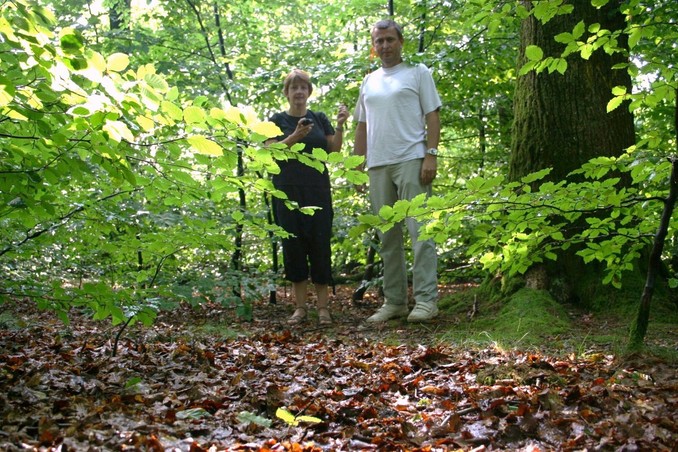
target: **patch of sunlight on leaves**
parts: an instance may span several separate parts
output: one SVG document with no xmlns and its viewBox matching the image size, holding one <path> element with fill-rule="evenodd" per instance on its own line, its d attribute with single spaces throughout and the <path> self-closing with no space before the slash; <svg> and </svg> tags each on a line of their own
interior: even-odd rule
<svg viewBox="0 0 678 452">
<path fill-rule="evenodd" d="M 267 138 L 272 138 L 281 135 L 282 133 L 278 126 L 271 122 L 259 122 L 255 123 L 250 126 L 251 130 Z"/>
<path fill-rule="evenodd" d="M 203 124 L 206 119 L 206 115 L 203 109 L 199 107 L 195 106 L 187 106 L 183 111 L 183 117 L 185 121 L 189 124 Z"/>
<path fill-rule="evenodd" d="M 129 58 L 127 54 L 121 53 L 114 53 L 108 57 L 106 64 L 106 70 L 116 72 L 121 72 L 127 68 L 129 64 Z"/>
<path fill-rule="evenodd" d="M 217 156 L 223 155 L 222 149 L 220 145 L 203 136 L 198 135 L 190 136 L 186 139 L 191 146 L 195 151 L 201 154 Z"/>
<path fill-rule="evenodd" d="M 319 423 L 323 420 L 312 416 L 300 415 L 302 416 L 296 416 L 290 412 L 283 408 L 278 408 L 276 412 L 276 416 L 291 426 L 297 426 L 300 422 L 315 423 Z"/>
</svg>

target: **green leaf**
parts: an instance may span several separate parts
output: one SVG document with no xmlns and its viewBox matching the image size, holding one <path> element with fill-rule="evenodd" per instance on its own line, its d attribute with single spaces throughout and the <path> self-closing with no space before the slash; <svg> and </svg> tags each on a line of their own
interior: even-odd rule
<svg viewBox="0 0 678 452">
<path fill-rule="evenodd" d="M 140 383 L 144 380 L 142 378 L 137 376 L 138 377 L 133 377 L 129 379 L 125 382 L 124 387 L 127 389 L 139 384 Z"/>
<path fill-rule="evenodd" d="M 150 118 L 146 116 L 142 115 L 138 115 L 135 119 L 137 123 L 145 132 L 150 132 L 155 126 L 155 122 Z"/>
<path fill-rule="evenodd" d="M 323 420 L 312 416 L 307 416 L 303 415 L 297 417 L 285 409 L 283 408 L 278 408 L 275 415 L 286 423 L 291 426 L 297 426 L 300 422 L 319 423 Z"/>
<path fill-rule="evenodd" d="M 186 419 L 191 420 L 195 420 L 203 418 L 213 416 L 209 412 L 202 408 L 192 408 L 180 411 L 175 414 L 177 419 L 185 420 Z"/>
<path fill-rule="evenodd" d="M 612 94 L 615 96 L 622 96 L 626 94 L 627 92 L 627 87 L 623 86 L 616 86 L 612 88 Z"/>
<path fill-rule="evenodd" d="M 162 101 L 160 107 L 161 107 L 161 111 L 171 118 L 172 120 L 177 121 L 181 121 L 183 118 L 183 112 L 181 108 L 174 103 L 169 101 Z"/>
<path fill-rule="evenodd" d="M 168 101 L 173 101 L 177 99 L 179 95 L 179 91 L 177 87 L 175 86 L 174 86 L 170 88 L 166 96 Z"/>
<path fill-rule="evenodd" d="M 525 54 L 529 61 L 538 61 L 542 59 L 544 54 L 543 55 L 543 51 L 539 46 L 533 45 L 528 45 L 525 50 Z"/>
<path fill-rule="evenodd" d="M 70 28 L 65 28 L 61 33 L 60 40 L 60 44 L 65 53 L 70 54 L 75 54 L 80 53 L 84 46 L 84 42 L 81 36 L 74 30 Z"/>
<path fill-rule="evenodd" d="M 282 131 L 280 130 L 278 126 L 271 122 L 257 122 L 251 125 L 250 129 L 266 138 L 273 138 L 282 135 Z"/>
<path fill-rule="evenodd" d="M 593 45 L 589 44 L 585 44 L 581 46 L 580 51 L 581 56 L 584 60 L 588 60 L 591 56 L 594 50 L 594 49 Z"/>
<path fill-rule="evenodd" d="M 574 41 L 575 40 L 574 36 L 570 33 L 569 32 L 565 32 L 559 34 L 554 37 L 555 41 L 560 43 L 567 44 Z"/>
<path fill-rule="evenodd" d="M 538 180 L 542 179 L 551 172 L 551 168 L 547 168 L 536 172 L 528 174 L 521 179 L 522 183 L 529 184 Z"/>
<path fill-rule="evenodd" d="M 259 425 L 260 426 L 267 428 L 271 427 L 272 423 L 271 420 L 246 411 L 242 411 L 237 416 L 237 420 L 242 423 Z"/>
<path fill-rule="evenodd" d="M 529 61 L 521 67 L 519 71 L 519 75 L 525 75 L 531 71 L 534 70 L 537 65 L 538 65 L 539 61 Z"/>
<path fill-rule="evenodd" d="M 157 74 L 148 74 L 144 76 L 144 81 L 152 88 L 159 92 L 166 92 L 169 88 L 168 84 L 164 78 Z"/>
<path fill-rule="evenodd" d="M 579 39 L 584 33 L 586 29 L 586 27 L 584 21 L 580 21 L 574 28 L 572 34 L 574 39 Z"/>
<path fill-rule="evenodd" d="M 614 97 L 609 101 L 607 105 L 606 110 L 608 113 L 611 112 L 620 106 L 624 100 L 624 96 L 617 96 L 619 97 Z"/>
<path fill-rule="evenodd" d="M 364 157 L 362 156 L 356 155 L 352 155 L 347 157 L 344 161 L 344 165 L 346 169 L 351 169 L 355 168 L 359 166 L 364 162 Z"/>
<path fill-rule="evenodd" d="M 565 74 L 566 71 L 568 66 L 567 60 L 564 58 L 557 58 L 558 61 L 556 69 L 560 74 Z"/>
<path fill-rule="evenodd" d="M 231 215 L 234 221 L 239 222 L 243 220 L 244 219 L 244 215 L 242 211 L 238 210 L 235 210 Z"/>
<path fill-rule="evenodd" d="M 223 152 L 221 146 L 207 138 L 201 135 L 188 136 L 187 141 L 195 151 L 201 154 L 217 156 L 223 155 Z"/>
<path fill-rule="evenodd" d="M 185 121 L 190 124 L 204 124 L 206 120 L 206 115 L 204 110 L 200 107 L 193 106 L 189 106 L 183 110 L 183 116 Z"/>
<path fill-rule="evenodd" d="M 327 158 L 328 163 L 336 164 L 344 161 L 344 158 L 342 154 L 338 152 L 333 152 L 329 154 Z"/>
<path fill-rule="evenodd" d="M 127 54 L 121 53 L 114 53 L 108 57 L 106 64 L 106 70 L 114 72 L 121 72 L 127 68 L 129 64 L 129 58 Z"/>
<path fill-rule="evenodd" d="M 9 79 L 1 75 L 0 76 L 0 107 L 6 106 L 13 100 L 15 93 L 15 87 Z"/>
<path fill-rule="evenodd" d="M 322 149 L 318 148 L 314 148 L 312 151 L 312 155 L 317 159 L 322 161 L 326 161 L 328 156 L 327 152 Z"/>
<path fill-rule="evenodd" d="M 640 26 L 637 26 L 633 27 L 630 34 L 629 35 L 628 44 L 630 49 L 633 49 L 638 43 L 642 37 L 643 35 L 643 30 Z"/>
<path fill-rule="evenodd" d="M 133 143 L 134 139 L 134 136 L 125 123 L 118 121 L 106 121 L 103 127 L 104 131 L 108 132 L 110 138 L 117 142 L 121 142 L 123 139 Z"/>
</svg>

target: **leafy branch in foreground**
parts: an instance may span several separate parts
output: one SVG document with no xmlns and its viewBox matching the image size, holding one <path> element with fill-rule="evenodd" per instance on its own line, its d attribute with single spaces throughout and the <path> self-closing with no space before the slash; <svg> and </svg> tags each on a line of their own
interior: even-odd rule
<svg viewBox="0 0 678 452">
<path fill-rule="evenodd" d="M 603 263 L 606 270 L 603 283 L 621 287 L 623 273 L 632 269 L 642 251 L 646 250 L 658 226 L 668 187 L 661 185 L 670 178 L 671 163 L 666 161 L 656 163 L 637 152 L 629 152 L 620 158 L 601 157 L 592 160 L 572 174 L 585 180 L 558 183 L 546 182 L 533 190 L 534 185 L 548 174 L 548 169 L 524 177 L 520 182 L 506 183 L 502 176 L 490 179 L 476 178 L 468 181 L 465 189 L 427 199 L 420 197 L 409 202 L 402 201 L 382 210 L 378 216 L 366 215 L 361 217 L 362 224 L 352 232 L 357 235 L 370 226 L 387 230 L 407 217 L 416 217 L 423 221 L 422 238 L 432 238 L 441 244 L 453 237 L 470 237 L 465 247 L 468 258 L 491 273 L 522 274 L 536 263 L 557 259 L 558 251 L 568 249 L 574 245 L 583 245 L 577 253 L 585 263 L 596 261 Z M 625 173 L 631 176 L 633 184 L 627 187 L 620 185 L 618 175 Z M 673 218 L 668 233 L 671 238 L 675 236 L 676 222 Z"/>
<path fill-rule="evenodd" d="M 106 56 L 86 46 L 80 31 L 65 27 L 54 33 L 55 16 L 48 10 L 23 0 L 0 4 L 0 51 L 5 57 L 0 62 L 0 224 L 0 270 L 5 276 L 1 293 L 6 296 L 26 296 L 35 300 L 41 308 L 54 310 L 65 322 L 70 308 L 87 309 L 97 320 L 110 319 L 114 324 L 151 323 L 157 310 L 181 299 L 198 304 L 208 298 L 229 306 L 237 302 L 227 294 L 229 286 L 241 289 L 249 300 L 258 295 L 253 288 L 271 287 L 273 277 L 261 256 L 272 236 L 283 232 L 268 220 L 262 202 L 240 206 L 237 197 L 239 192 L 280 196 L 265 175 L 278 171 L 276 161 L 297 158 L 316 168 L 324 162 L 343 167 L 335 173 L 351 182 L 365 176 L 354 170 L 360 159 L 318 152 L 310 156 L 299 156 L 294 150 L 263 146 L 263 141 L 280 133 L 272 123 L 261 121 L 253 108 L 217 105 L 205 95 L 187 98 L 149 63 L 132 68 L 128 54 L 116 53 Z M 235 274 L 223 264 L 238 246 L 253 250 L 244 270 Z M 234 230 L 243 227 L 246 241 L 236 245 Z M 249 171 L 241 171 L 239 157 L 246 157 Z"/>
</svg>

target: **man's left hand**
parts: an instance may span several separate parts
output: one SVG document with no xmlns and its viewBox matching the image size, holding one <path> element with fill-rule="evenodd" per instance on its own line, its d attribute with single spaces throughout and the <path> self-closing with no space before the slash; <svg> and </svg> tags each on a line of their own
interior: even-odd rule
<svg viewBox="0 0 678 452">
<path fill-rule="evenodd" d="M 421 183 L 424 185 L 428 185 L 432 183 L 436 176 L 437 172 L 437 157 L 427 154 L 424 159 L 422 164 L 420 176 Z"/>
</svg>

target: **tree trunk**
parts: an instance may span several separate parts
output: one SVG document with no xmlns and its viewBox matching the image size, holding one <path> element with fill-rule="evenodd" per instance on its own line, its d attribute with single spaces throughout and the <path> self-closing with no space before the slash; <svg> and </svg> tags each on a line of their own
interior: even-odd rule
<svg viewBox="0 0 678 452">
<path fill-rule="evenodd" d="M 672 170 L 669 182 L 669 192 L 666 199 L 660 223 L 650 255 L 647 275 L 636 319 L 630 330 L 629 345 L 629 350 L 637 350 L 642 346 L 649 322 L 650 305 L 654 292 L 657 275 L 661 272 L 661 259 L 672 216 L 678 199 L 678 89 L 677 91 L 675 108 L 674 125 L 676 144 L 676 155 L 671 158 Z"/>
<path fill-rule="evenodd" d="M 618 156 L 635 143 L 633 117 L 624 104 L 609 114 L 606 109 L 614 86 L 624 86 L 631 92 L 631 79 L 626 71 L 613 69 L 614 65 L 627 62 L 627 57 L 620 53 L 609 55 L 599 48 L 586 60 L 576 53 L 567 57 L 568 67 L 564 74 L 533 71 L 518 78 L 514 100 L 514 120 L 509 174 L 510 180 L 518 180 L 529 173 L 546 168 L 553 168 L 549 178 L 553 181 L 563 180 L 571 172 L 595 156 Z M 616 2 L 611 2 L 599 9 L 592 7 L 590 0 L 574 0 L 567 2 L 575 7 L 571 14 L 558 15 L 544 25 L 532 16 L 521 22 L 519 68 L 526 62 L 525 49 L 530 45 L 539 46 L 544 52 L 544 57 L 560 57 L 564 47 L 553 39 L 558 34 L 572 31 L 581 20 L 587 25 L 597 23 L 604 29 L 613 31 L 623 29 L 625 24 Z M 555 276 L 562 293 L 555 298 L 577 301 L 590 297 L 590 285 L 601 285 L 602 269 L 592 265 L 585 266 L 573 247 L 559 255 L 557 262 L 536 270 L 540 275 L 547 274 L 543 289 L 552 289 Z M 619 45 L 627 48 L 626 35 L 620 34 Z M 532 2 L 526 0 L 525 5 L 529 8 Z M 587 40 L 585 34 L 580 40 Z"/>
<path fill-rule="evenodd" d="M 645 286 L 642 295 L 636 319 L 632 326 L 630 334 L 629 347 L 632 350 L 637 350 L 642 346 L 649 322 L 650 309 L 650 305 L 654 292 L 657 276 L 661 270 L 662 262 L 661 257 L 672 217 L 678 197 L 678 156 L 672 159 L 672 170 L 669 183 L 669 193 L 666 199 L 658 231 L 657 231 L 650 255 L 649 263 Z"/>
<path fill-rule="evenodd" d="M 633 117 L 626 107 L 619 107 L 609 114 L 605 109 L 612 96 L 611 91 L 614 86 L 626 86 L 631 93 L 631 80 L 626 70 L 612 70 L 613 65 L 628 62 L 627 58 L 618 52 L 611 56 L 600 49 L 592 54 L 589 60 L 585 60 L 578 54 L 570 55 L 567 59 L 568 67 L 565 74 L 544 71 L 537 75 L 534 71 L 518 79 L 514 102 L 514 127 L 510 168 L 510 180 L 517 180 L 528 173 L 549 167 L 553 167 L 552 180 L 563 180 L 570 171 L 580 167 L 584 163 L 595 156 L 616 156 L 622 154 L 625 149 L 635 143 Z M 571 32 L 577 23 L 583 20 L 585 24 L 599 23 L 603 29 L 615 30 L 624 29 L 624 18 L 612 2 L 602 9 L 592 8 L 590 0 L 574 0 L 574 13 L 555 17 L 543 25 L 532 16 L 522 22 L 519 67 L 526 62 L 524 49 L 529 45 L 538 45 L 544 52 L 544 56 L 559 57 L 564 45 L 553 40 L 558 33 Z M 625 34 L 620 35 L 620 45 L 625 45 Z"/>
</svg>

